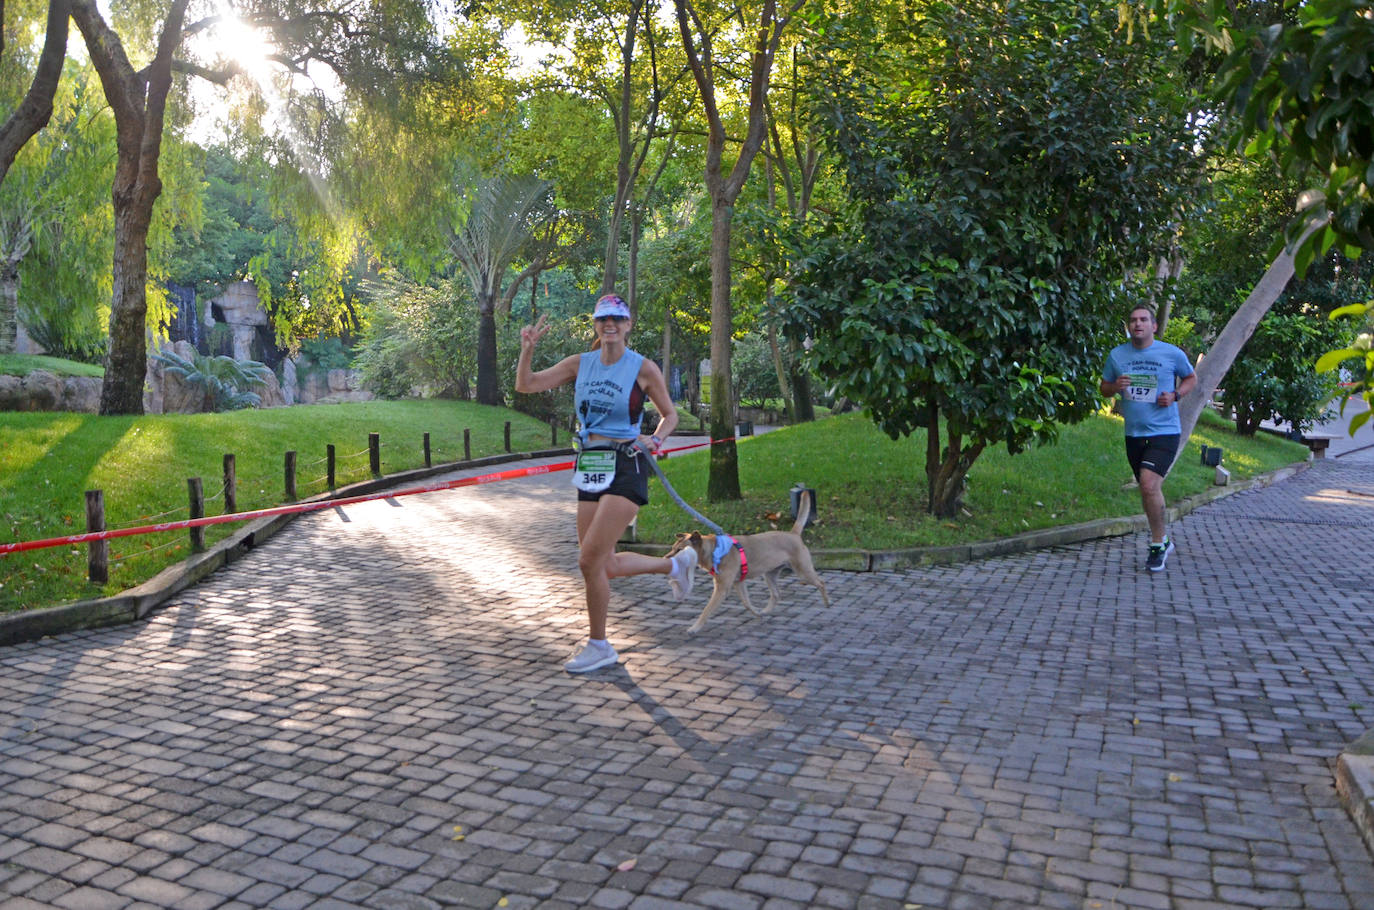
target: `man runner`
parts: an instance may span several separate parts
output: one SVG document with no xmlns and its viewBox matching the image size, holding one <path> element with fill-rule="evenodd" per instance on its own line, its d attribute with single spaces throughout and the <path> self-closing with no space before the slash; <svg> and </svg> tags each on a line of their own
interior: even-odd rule
<svg viewBox="0 0 1374 910">
<path fill-rule="evenodd" d="M 1114 348 L 1107 356 L 1099 391 L 1105 396 L 1121 395 L 1124 420 L 1126 456 L 1138 483 L 1151 538 L 1146 564 L 1149 571 L 1162 571 L 1174 545 L 1166 533 L 1162 483 L 1179 449 L 1181 428 L 1177 402 L 1196 388 L 1197 376 L 1187 356 L 1180 348 L 1155 338 L 1157 324 L 1153 311 L 1144 305 L 1131 309 L 1126 323 L 1129 341 Z"/>
</svg>

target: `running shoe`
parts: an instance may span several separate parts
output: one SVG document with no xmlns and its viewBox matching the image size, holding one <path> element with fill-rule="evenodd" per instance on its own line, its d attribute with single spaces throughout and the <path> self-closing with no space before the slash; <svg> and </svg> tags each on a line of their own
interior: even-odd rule
<svg viewBox="0 0 1374 910">
<path fill-rule="evenodd" d="M 681 602 L 690 594 L 694 580 L 694 573 L 697 563 L 697 556 L 696 551 L 689 547 L 680 551 L 669 560 L 672 564 L 668 579 L 669 585 L 675 600 Z"/>
<path fill-rule="evenodd" d="M 1169 555 L 1175 548 L 1170 538 L 1167 535 L 1162 543 L 1150 545 L 1146 565 L 1149 570 L 1155 572 L 1162 571 Z"/>
<path fill-rule="evenodd" d="M 565 670 L 570 673 L 585 673 L 615 664 L 618 660 L 618 654 L 609 643 L 598 645 L 588 641 L 579 653 L 565 664 Z"/>
</svg>

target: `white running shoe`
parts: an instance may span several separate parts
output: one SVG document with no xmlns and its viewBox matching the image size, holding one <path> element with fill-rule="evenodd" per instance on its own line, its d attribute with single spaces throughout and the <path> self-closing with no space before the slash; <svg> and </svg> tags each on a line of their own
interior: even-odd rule
<svg viewBox="0 0 1374 910">
<path fill-rule="evenodd" d="M 585 673 L 618 663 L 618 654 L 610 644 L 596 645 L 589 640 L 579 653 L 565 664 L 565 670 L 570 673 Z"/>
<path fill-rule="evenodd" d="M 694 580 L 694 574 L 697 563 L 697 556 L 696 551 L 689 547 L 680 551 L 669 559 L 672 565 L 668 581 L 675 600 L 679 602 L 683 601 L 691 592 Z"/>
</svg>

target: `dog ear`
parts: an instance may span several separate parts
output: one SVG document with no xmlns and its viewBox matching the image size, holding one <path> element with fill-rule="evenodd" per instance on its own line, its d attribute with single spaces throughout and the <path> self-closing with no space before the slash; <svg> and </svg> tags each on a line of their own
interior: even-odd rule
<svg viewBox="0 0 1374 910">
<path fill-rule="evenodd" d="M 689 538 L 693 544 L 699 544 L 702 538 L 701 534 L 697 530 L 690 533 Z"/>
</svg>

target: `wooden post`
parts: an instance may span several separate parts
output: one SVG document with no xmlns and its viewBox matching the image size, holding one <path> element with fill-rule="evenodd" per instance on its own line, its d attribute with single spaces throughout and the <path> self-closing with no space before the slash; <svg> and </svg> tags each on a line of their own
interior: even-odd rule
<svg viewBox="0 0 1374 910">
<path fill-rule="evenodd" d="M 369 440 L 369 457 L 370 469 L 373 477 L 381 477 L 380 442 L 379 433 L 370 433 L 368 438 Z"/>
<path fill-rule="evenodd" d="M 191 519 L 197 519 L 205 516 L 202 479 L 198 477 L 187 478 L 189 503 L 189 514 Z M 191 551 L 197 554 L 205 551 L 205 532 L 203 526 L 193 526 L 189 530 Z"/>
<path fill-rule="evenodd" d="M 294 502 L 297 498 L 296 469 L 297 457 L 296 451 L 286 451 L 284 464 L 285 498 L 286 502 Z"/>
<path fill-rule="evenodd" d="M 465 427 L 463 436 L 464 456 L 464 461 L 471 461 L 470 429 Z"/>
<path fill-rule="evenodd" d="M 424 465 L 427 469 L 432 466 L 431 455 L 431 444 L 430 433 L 426 432 L 423 435 L 423 443 Z"/>
<path fill-rule="evenodd" d="M 511 422 L 506 420 L 504 427 L 504 440 L 505 450 L 508 454 L 512 451 L 511 442 Z"/>
<path fill-rule="evenodd" d="M 90 542 L 88 546 L 88 577 L 91 583 L 103 584 L 108 582 L 108 541 L 103 539 Z M 105 530 L 105 517 L 102 490 L 90 490 L 85 492 L 86 502 L 86 533 L 100 532 Z"/>
<path fill-rule="evenodd" d="M 232 514 L 237 511 L 236 500 L 236 472 L 235 455 L 226 453 L 223 457 L 224 514 Z"/>
<path fill-rule="evenodd" d="M 327 486 L 330 491 L 336 489 L 336 449 L 334 444 L 327 444 L 326 450 L 327 472 Z"/>
</svg>

